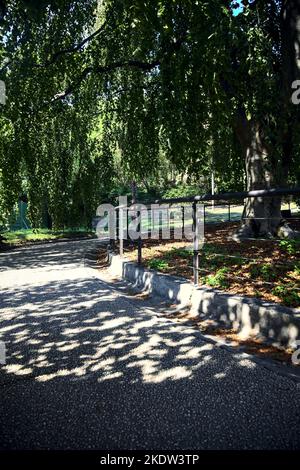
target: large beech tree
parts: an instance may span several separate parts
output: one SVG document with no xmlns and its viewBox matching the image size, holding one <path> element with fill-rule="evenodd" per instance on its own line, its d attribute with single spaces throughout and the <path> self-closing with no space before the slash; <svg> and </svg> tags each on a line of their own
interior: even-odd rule
<svg viewBox="0 0 300 470">
<path fill-rule="evenodd" d="M 291 99 L 293 90 L 292 85 L 300 76 L 299 48 L 300 42 L 300 0 L 284 0 L 275 2 L 255 2 L 251 7 L 252 12 L 248 15 L 254 19 L 247 20 L 248 32 L 250 23 L 256 28 L 259 39 L 251 46 L 260 50 L 258 56 L 254 53 L 244 82 L 250 89 L 250 93 L 245 101 L 242 95 L 237 108 L 237 116 L 234 128 L 238 139 L 241 145 L 242 154 L 245 162 L 248 190 L 262 189 L 279 186 L 284 187 L 287 183 L 290 176 L 299 174 L 299 109 L 292 103 Z M 244 215 L 248 218 L 238 234 L 242 236 L 261 235 L 259 236 L 277 235 L 293 237 L 293 233 L 285 222 L 281 220 L 280 206 L 281 202 L 279 198 L 258 199 L 248 199 L 245 205 Z M 235 66 L 239 79 L 244 79 L 239 74 L 241 62 Z M 238 53 L 234 53 L 236 62 Z M 261 73 L 265 70 L 265 76 Z"/>
<path fill-rule="evenodd" d="M 106 163 L 117 147 L 123 168 L 137 180 L 156 170 L 162 151 L 179 170 L 196 176 L 211 165 L 221 174 L 231 171 L 239 181 L 244 168 L 245 174 L 245 187 L 250 190 L 286 185 L 299 179 L 299 108 L 291 103 L 292 83 L 299 78 L 300 0 L 243 0 L 243 11 L 235 17 L 236 2 L 221 0 L 98 0 L 77 1 L 63 0 L 24 1 L 1 0 L 0 17 L 2 36 L 1 56 L 2 64 L 0 79 L 6 80 L 9 100 L 3 111 L 9 130 L 15 137 L 9 140 L 11 150 L 2 153 L 2 191 L 8 191 L 12 177 L 15 187 L 25 171 L 34 198 L 34 189 L 38 184 L 37 169 L 53 166 L 52 151 L 36 151 L 35 140 L 49 150 L 54 138 L 42 139 L 48 128 L 63 128 L 59 140 L 63 148 L 69 149 L 67 125 L 71 115 L 81 126 L 81 140 L 88 142 L 89 136 L 82 130 L 92 126 L 99 114 L 102 128 L 100 147 Z M 293 236 L 292 232 L 281 219 L 279 199 L 256 199 L 245 202 L 245 221 L 238 236 Z M 66 183 L 74 177 L 74 171 L 69 168 L 73 163 L 68 156 L 55 159 L 56 168 L 62 169 Z M 62 195 L 57 191 L 52 191 L 52 206 Z M 50 186 L 55 186 L 56 177 L 53 173 Z M 75 131 L 71 142 L 76 142 Z"/>
</svg>

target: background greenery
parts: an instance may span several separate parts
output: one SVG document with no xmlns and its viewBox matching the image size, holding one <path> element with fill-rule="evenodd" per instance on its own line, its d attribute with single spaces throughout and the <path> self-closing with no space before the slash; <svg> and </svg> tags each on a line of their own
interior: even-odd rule
<svg viewBox="0 0 300 470">
<path fill-rule="evenodd" d="M 182 196 L 210 191 L 212 171 L 215 176 L 217 191 L 237 191 L 247 188 L 244 154 L 236 130 L 236 118 L 241 110 L 250 128 L 258 125 L 266 147 L 270 149 L 267 162 L 276 184 L 292 184 L 299 181 L 299 140 L 297 110 L 284 106 L 281 68 L 284 61 L 280 32 L 282 1 L 243 1 L 243 11 L 238 15 L 233 15 L 236 2 L 216 0 L 203 1 L 177 0 L 108 0 L 104 1 L 36 0 L 0 1 L 0 78 L 6 82 L 8 99 L 6 106 L 0 106 L 0 224 L 5 224 L 20 196 L 25 195 L 28 200 L 28 217 L 33 227 L 40 227 L 46 224 L 56 229 L 90 225 L 98 205 L 104 201 L 115 201 L 116 195 L 130 194 L 133 180 L 137 185 L 139 198 Z M 287 175 L 282 177 L 283 131 L 287 122 L 294 122 Z"/>
</svg>

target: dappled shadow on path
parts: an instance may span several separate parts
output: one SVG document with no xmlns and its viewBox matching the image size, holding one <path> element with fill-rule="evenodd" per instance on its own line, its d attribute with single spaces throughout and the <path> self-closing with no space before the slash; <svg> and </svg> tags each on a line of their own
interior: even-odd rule
<svg viewBox="0 0 300 470">
<path fill-rule="evenodd" d="M 94 279 L 81 277 L 75 280 L 53 281 L 2 289 L 0 296 L 1 339 L 7 346 L 7 365 L 1 366 L 0 381 L 2 413 L 0 419 L 0 448 L 100 448 L 104 449 L 161 448 L 181 449 L 194 448 L 287 448 L 299 445 L 297 434 L 298 417 L 281 405 L 285 399 L 289 408 L 298 403 L 292 388 L 284 386 L 274 391 L 275 377 L 270 376 L 262 394 L 260 381 L 263 374 L 255 364 L 243 358 L 236 358 L 204 341 L 196 330 L 184 324 L 179 324 L 133 305 L 123 296 L 112 291 L 109 286 Z M 274 393 L 279 402 L 274 404 Z"/>
<path fill-rule="evenodd" d="M 25 286 L 13 293 L 13 298 L 9 289 L 3 289 L 0 296 L 2 308 L 10 308 L 1 319 L 2 338 L 8 346 L 9 361 L 5 371 L 20 376 L 29 375 L 39 381 L 49 381 L 56 377 L 69 376 L 75 378 L 90 375 L 99 380 L 108 380 L 111 374 L 121 376 L 126 375 L 128 369 L 136 369 L 137 374 L 130 373 L 130 379 L 141 378 L 145 381 L 158 382 L 166 377 L 175 378 L 192 376 L 193 366 L 198 368 L 211 358 L 210 353 L 211 345 L 197 341 L 191 329 L 174 325 L 165 318 L 160 323 L 155 315 L 147 316 L 137 310 L 124 299 L 116 298 L 112 292 L 103 285 L 100 290 L 93 280 L 80 279 L 75 282 L 66 281 L 54 282 L 32 288 Z M 180 369 L 175 367 L 180 361 Z"/>
<path fill-rule="evenodd" d="M 64 242 L 52 244 L 49 243 L 44 245 L 34 245 L 24 248 L 18 248 L 7 253 L 0 253 L 0 272 L 1 272 L 13 269 L 18 270 L 27 269 L 46 268 L 50 269 L 58 265 L 61 267 L 73 264 L 77 264 L 84 262 L 84 258 L 86 253 L 89 249 L 93 249 L 101 245 L 101 241 L 94 239 L 87 240 L 80 240 Z"/>
</svg>

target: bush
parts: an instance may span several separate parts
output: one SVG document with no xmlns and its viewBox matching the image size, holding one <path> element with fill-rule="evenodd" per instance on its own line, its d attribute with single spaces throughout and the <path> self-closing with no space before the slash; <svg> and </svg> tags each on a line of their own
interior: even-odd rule
<svg viewBox="0 0 300 470">
<path fill-rule="evenodd" d="M 225 267 L 224 267 L 220 269 L 213 275 L 209 275 L 204 278 L 204 283 L 205 283 L 212 287 L 221 287 L 225 288 L 229 286 L 229 282 L 227 278 L 227 275 L 229 271 L 229 269 Z"/>
<path fill-rule="evenodd" d="M 298 240 L 283 240 L 279 242 L 279 245 L 281 249 L 291 255 L 295 255 L 295 254 L 299 253 L 300 245 L 300 241 Z"/>
<path fill-rule="evenodd" d="M 171 252 L 169 254 L 168 252 L 168 257 L 170 257 L 170 258 L 178 256 L 185 259 L 188 259 L 192 257 L 192 253 L 191 250 L 189 250 L 182 248 L 173 248 Z"/>
<path fill-rule="evenodd" d="M 295 285 L 293 284 L 289 284 L 285 285 L 279 285 L 275 287 L 272 291 L 273 295 L 275 295 L 281 299 L 287 306 L 295 307 L 299 307 L 300 303 L 300 298 L 299 291 L 295 291 Z"/>
<path fill-rule="evenodd" d="M 264 264 L 260 266 L 256 264 L 252 264 L 250 268 L 250 274 L 252 279 L 261 278 L 265 281 L 268 282 L 272 281 L 272 280 L 276 279 L 276 273 L 272 265 L 270 264 Z"/>
<path fill-rule="evenodd" d="M 153 259 L 148 262 L 148 267 L 151 269 L 163 271 L 169 268 L 169 266 L 167 262 L 163 260 L 157 259 Z"/>
<path fill-rule="evenodd" d="M 182 184 L 180 184 L 175 187 L 171 188 L 170 188 L 164 192 L 162 197 L 167 199 L 170 198 L 177 198 L 184 197 L 193 196 L 199 193 L 200 192 L 198 186 L 194 185 Z"/>
</svg>

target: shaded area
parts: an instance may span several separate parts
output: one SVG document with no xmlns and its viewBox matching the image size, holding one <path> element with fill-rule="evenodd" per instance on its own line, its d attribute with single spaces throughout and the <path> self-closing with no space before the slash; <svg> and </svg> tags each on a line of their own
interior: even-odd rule
<svg viewBox="0 0 300 470">
<path fill-rule="evenodd" d="M 31 269 L 42 268 L 46 268 L 50 269 L 60 267 L 74 263 L 78 266 L 78 262 L 83 262 L 86 256 L 86 252 L 92 248 L 96 248 L 102 245 L 98 239 L 90 239 L 88 240 L 83 240 L 54 243 L 47 243 L 43 245 L 32 246 L 13 250 L 8 253 L 0 254 L 0 271 Z"/>
</svg>

